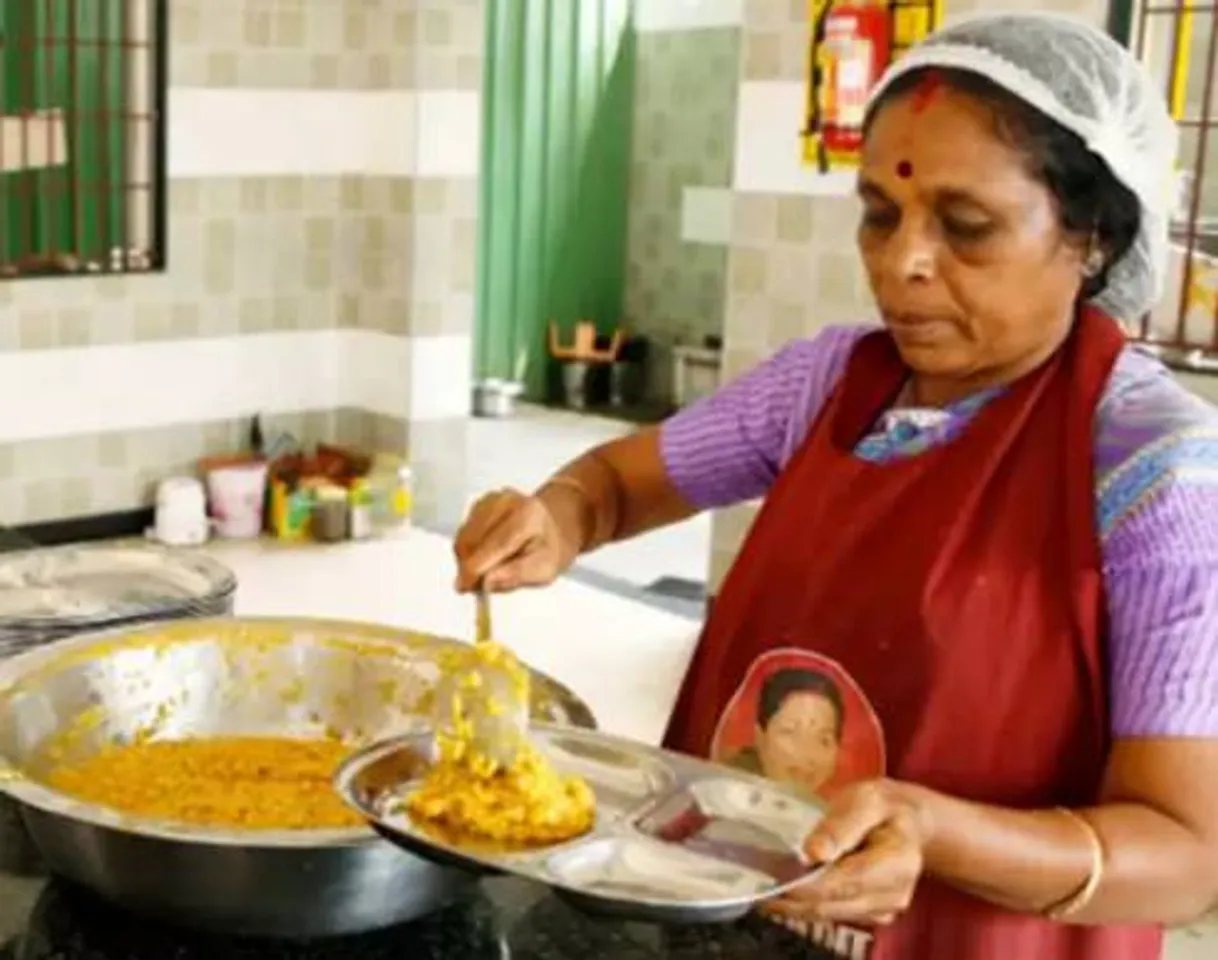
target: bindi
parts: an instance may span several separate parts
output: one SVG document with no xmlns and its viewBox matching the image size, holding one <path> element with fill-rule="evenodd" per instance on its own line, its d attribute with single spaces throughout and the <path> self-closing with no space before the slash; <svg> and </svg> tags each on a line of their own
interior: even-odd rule
<svg viewBox="0 0 1218 960">
<path fill-rule="evenodd" d="M 911 162 L 907 160 L 901 160 L 897 165 L 896 170 L 897 176 L 902 179 L 909 179 L 913 173 L 913 166 Z"/>
</svg>

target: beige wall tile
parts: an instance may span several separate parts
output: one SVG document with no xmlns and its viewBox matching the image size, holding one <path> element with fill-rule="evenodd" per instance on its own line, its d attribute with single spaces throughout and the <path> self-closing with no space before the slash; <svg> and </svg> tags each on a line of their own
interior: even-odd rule
<svg viewBox="0 0 1218 960">
<path fill-rule="evenodd" d="M 244 450 L 251 421 L 242 419 L 0 444 L 0 523 L 29 524 L 106 512 L 124 511 L 150 506 L 156 483 L 166 475 L 195 474 L 200 457 Z M 407 428 L 403 421 L 375 417 L 360 411 L 312 410 L 266 417 L 263 425 L 268 434 L 287 431 L 309 446 L 318 442 L 352 443 L 370 450 L 405 451 Z M 339 430 L 355 422 L 361 425 L 357 432 Z"/>
<path fill-rule="evenodd" d="M 749 371 L 759 364 L 772 351 L 767 342 L 755 346 L 751 346 L 728 341 L 725 345 L 723 358 L 722 373 L 724 381 L 730 381 Z M 765 328 L 768 334 L 768 320 Z"/>
<path fill-rule="evenodd" d="M 470 495 L 468 456 L 468 420 L 463 418 L 414 422 L 409 425 L 409 455 L 415 477 L 416 512 L 420 521 L 450 527 L 458 523 L 464 515 Z"/>
<path fill-rule="evenodd" d="M 769 268 L 769 260 L 767 248 L 761 247 L 732 246 L 729 256 L 728 285 L 728 297 L 755 295 L 764 294 L 767 289 L 767 276 Z M 725 326 L 730 333 L 732 318 L 728 315 Z"/>
<path fill-rule="evenodd" d="M 43 349 L 300 329 L 322 329 L 342 325 L 339 297 L 394 296 L 401 304 L 409 297 L 413 236 L 409 182 L 403 178 L 252 178 L 177 180 L 172 191 L 170 269 L 165 275 L 0 283 L 0 290 L 12 306 L 0 315 L 0 349 Z M 473 218 L 449 213 L 450 208 L 467 211 L 473 187 L 458 182 L 440 186 L 433 227 L 452 236 L 444 247 L 447 267 L 440 293 L 469 293 L 476 251 L 476 227 Z M 409 333 L 405 310 L 398 308 L 392 332 Z"/>
<path fill-rule="evenodd" d="M 809 243 L 813 240 L 815 224 L 813 212 L 814 198 L 805 196 L 793 195 L 776 197 L 776 239 L 784 243 L 801 244 Z"/>
<path fill-rule="evenodd" d="M 484 0 L 417 0 L 415 18 L 411 25 L 403 18 L 396 19 L 390 28 L 414 33 L 417 38 L 413 73 L 414 85 L 420 89 L 479 89 L 481 85 L 484 31 Z"/>
<path fill-rule="evenodd" d="M 477 250 L 477 182 L 467 178 L 420 178 L 413 182 L 411 197 L 414 213 L 411 221 L 413 234 L 410 294 L 411 332 L 422 335 L 470 333 L 473 325 L 473 293 L 476 276 Z"/>
<path fill-rule="evenodd" d="M 769 344 L 770 317 L 773 306 L 772 301 L 763 294 L 748 294 L 729 297 L 725 312 L 732 320 L 731 335 L 727 345 L 734 351 L 748 351 L 748 356 L 763 355 Z"/>
<path fill-rule="evenodd" d="M 767 264 L 765 293 L 777 302 L 804 301 L 812 299 L 817 288 L 819 269 L 828 254 L 817 255 L 814 248 L 806 244 L 800 245 L 776 243 L 766 251 Z"/>
<path fill-rule="evenodd" d="M 741 194 L 736 196 L 733 214 L 733 245 L 730 253 L 729 296 L 723 333 L 729 346 L 752 350 L 760 346 L 771 352 L 792 339 L 809 335 L 829 323 L 856 322 L 873 313 L 872 300 L 854 243 L 859 203 L 853 198 Z"/>
<path fill-rule="evenodd" d="M 648 338 L 651 345 L 647 389 L 649 399 L 662 404 L 671 402 L 673 386 L 672 348 L 678 343 L 702 343 L 707 336 L 721 334 L 727 281 L 728 255 L 722 230 L 690 230 L 710 208 L 703 207 L 708 198 L 728 193 L 731 179 L 742 32 L 735 26 L 693 30 L 644 32 L 638 37 L 634 94 L 625 309 L 631 329 Z M 719 205 L 712 200 L 711 222 L 716 221 Z"/>
<path fill-rule="evenodd" d="M 761 31 L 751 31 L 744 36 L 743 75 L 746 80 L 766 80 L 781 77 L 783 72 L 783 34 L 779 28 Z"/>
<path fill-rule="evenodd" d="M 784 198 L 775 195 L 736 193 L 733 199 L 731 240 L 734 245 L 761 246 L 775 242 L 778 236 L 779 201 Z"/>
<path fill-rule="evenodd" d="M 360 89 L 407 88 L 413 85 L 415 41 L 415 0 L 378 0 L 354 2 L 302 2 L 298 0 L 175 0 L 169 21 L 171 32 L 171 82 L 178 86 L 249 87 L 268 89 Z M 480 60 L 481 50 L 449 39 L 440 47 L 454 56 L 458 53 Z M 448 16 L 454 30 L 467 22 Z"/>
<path fill-rule="evenodd" d="M 745 0 L 743 10 L 743 22 L 746 32 L 778 31 L 792 28 L 806 18 L 806 4 L 797 3 L 792 0 Z"/>
<path fill-rule="evenodd" d="M 753 81 L 780 80 L 801 80 L 805 78 L 810 39 L 810 29 L 807 16 L 807 3 L 802 0 L 745 0 L 743 32 L 744 31 L 741 72 L 743 79 Z"/>
</svg>

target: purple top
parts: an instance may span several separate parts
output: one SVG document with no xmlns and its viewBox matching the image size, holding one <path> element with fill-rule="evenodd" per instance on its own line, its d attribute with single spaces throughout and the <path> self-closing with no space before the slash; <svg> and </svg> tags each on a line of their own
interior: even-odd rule
<svg viewBox="0 0 1218 960">
<path fill-rule="evenodd" d="M 1131 346 L 1119 358 L 1097 411 L 1095 443 L 1097 530 L 1101 545 L 1110 617 L 1110 691 L 1114 737 L 1218 736 L 1218 410 L 1186 390 L 1157 359 Z M 685 497 L 703 510 L 761 498 L 803 440 L 842 373 L 856 341 L 874 326 L 828 327 L 813 339 L 793 341 L 755 369 L 672 417 L 662 426 L 661 447 L 669 476 Z M 995 392 L 971 396 L 944 410 L 890 409 L 854 453 L 875 463 L 913 455 L 953 437 Z"/>
</svg>

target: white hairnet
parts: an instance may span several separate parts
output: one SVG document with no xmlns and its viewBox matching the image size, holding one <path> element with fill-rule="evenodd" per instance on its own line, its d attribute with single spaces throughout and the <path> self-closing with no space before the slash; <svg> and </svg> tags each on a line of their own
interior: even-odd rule
<svg viewBox="0 0 1218 960">
<path fill-rule="evenodd" d="M 1080 21 L 1052 14 L 992 14 L 961 20 L 933 34 L 895 61 L 870 96 L 873 104 L 894 79 L 916 69 L 932 67 L 954 68 L 980 74 L 1079 135 L 1141 203 L 1141 231 L 1131 250 L 1111 267 L 1106 288 L 1093 301 L 1117 320 L 1135 321 L 1155 304 L 1162 289 L 1168 254 L 1168 222 L 1173 205 L 1178 133 L 1163 96 L 1143 64 L 1105 32 Z"/>
</svg>

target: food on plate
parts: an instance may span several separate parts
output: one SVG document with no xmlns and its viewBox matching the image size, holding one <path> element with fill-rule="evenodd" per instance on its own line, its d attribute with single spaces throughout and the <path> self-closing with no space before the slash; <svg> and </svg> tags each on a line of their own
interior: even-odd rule
<svg viewBox="0 0 1218 960">
<path fill-rule="evenodd" d="M 489 641 L 455 651 L 441 660 L 441 669 L 457 679 L 451 701 L 440 707 L 451 712 L 444 730 L 437 735 L 438 758 L 423 780 L 405 799 L 405 808 L 417 825 L 456 846 L 487 846 L 511 850 L 562 843 L 588 832 L 595 822 L 596 804 L 592 789 L 581 778 L 560 773 L 545 754 L 524 736 L 514 746 L 514 759 L 505 765 L 488 756 L 475 734 L 476 727 L 470 714 L 498 715 L 505 706 L 495 698 L 505 693 L 484 682 L 488 675 L 507 676 L 507 695 L 527 695 L 528 671 L 507 648 Z"/>
<path fill-rule="evenodd" d="M 83 761 L 61 764 L 51 771 L 45 782 L 65 794 L 133 816 L 207 827 L 246 830 L 299 830 L 346 828 L 364 825 L 364 820 L 345 805 L 332 788 L 333 775 L 350 750 L 340 739 L 297 739 L 282 737 L 219 737 L 168 741 L 149 741 L 110 746 Z"/>
</svg>

